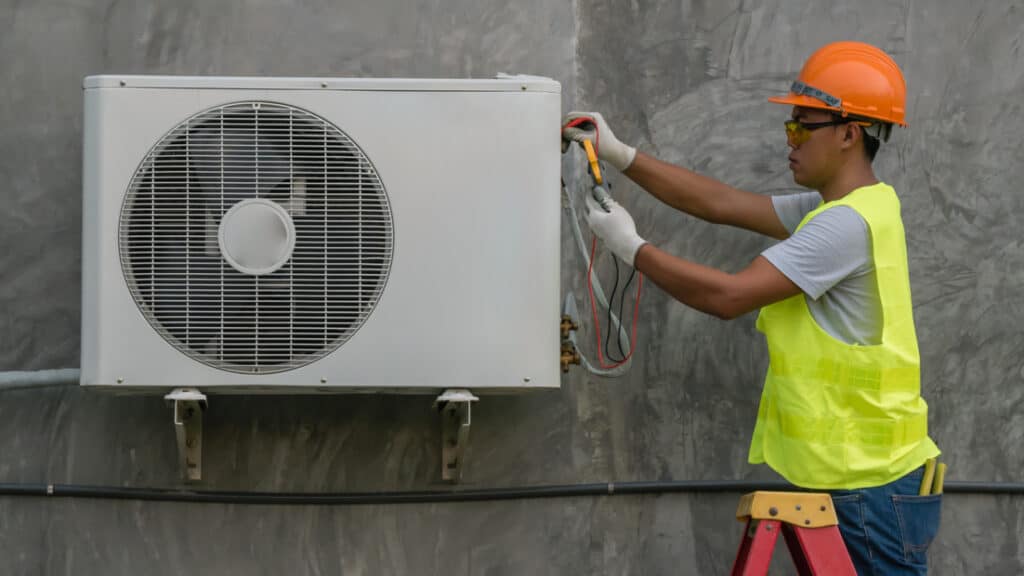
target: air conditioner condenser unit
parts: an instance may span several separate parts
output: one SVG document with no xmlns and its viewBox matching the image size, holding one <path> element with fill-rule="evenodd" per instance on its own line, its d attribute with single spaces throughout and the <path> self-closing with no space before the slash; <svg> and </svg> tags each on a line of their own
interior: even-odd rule
<svg viewBox="0 0 1024 576">
<path fill-rule="evenodd" d="M 559 386 L 560 85 L 550 79 L 522 76 L 475 80 L 91 76 L 84 81 L 82 385 L 130 391 L 159 391 L 188 386 L 216 392 L 266 392 L 437 391 L 454 388 L 503 391 Z"/>
</svg>

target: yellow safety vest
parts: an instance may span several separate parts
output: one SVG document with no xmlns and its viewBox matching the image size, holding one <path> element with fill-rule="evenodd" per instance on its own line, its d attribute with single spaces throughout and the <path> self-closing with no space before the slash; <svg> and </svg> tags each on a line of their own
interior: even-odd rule
<svg viewBox="0 0 1024 576">
<path fill-rule="evenodd" d="M 892 482 L 939 454 L 939 449 L 927 434 L 927 405 L 920 395 L 920 362 L 913 317 L 904 232 L 898 199 L 891 186 L 881 183 L 857 189 L 839 200 L 823 204 L 805 216 L 798 229 L 824 210 L 840 205 L 853 208 L 864 218 L 869 230 L 883 316 L 882 342 L 876 345 L 851 345 L 838 340 L 823 330 L 811 316 L 803 293 L 761 308 L 756 327 L 766 335 L 770 361 L 749 454 L 750 463 L 766 463 L 795 485 L 815 489 L 851 489 L 878 486 Z"/>
</svg>

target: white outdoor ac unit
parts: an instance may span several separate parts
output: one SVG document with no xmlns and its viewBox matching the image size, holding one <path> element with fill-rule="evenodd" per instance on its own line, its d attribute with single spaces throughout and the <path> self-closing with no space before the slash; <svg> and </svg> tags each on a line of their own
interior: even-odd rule
<svg viewBox="0 0 1024 576">
<path fill-rule="evenodd" d="M 85 79 L 82 364 L 82 385 L 153 391 L 182 387 L 225 392 L 438 391 L 451 388 L 505 391 L 559 386 L 560 85 L 555 81 L 524 75 L 485 80 L 336 79 L 125 76 L 93 76 Z"/>
</svg>

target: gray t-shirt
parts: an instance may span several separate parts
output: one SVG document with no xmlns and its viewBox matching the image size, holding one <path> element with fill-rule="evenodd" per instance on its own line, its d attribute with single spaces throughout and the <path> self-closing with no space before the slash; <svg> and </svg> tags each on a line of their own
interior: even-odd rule
<svg viewBox="0 0 1024 576">
<path fill-rule="evenodd" d="M 850 344 L 873 345 L 881 342 L 882 314 L 873 259 L 870 235 L 865 221 L 855 210 L 847 206 L 836 206 L 819 213 L 798 231 L 794 233 L 803 217 L 822 203 L 817 191 L 772 197 L 774 208 L 782 223 L 791 234 L 789 238 L 765 250 L 762 254 L 768 260 L 804 292 L 810 313 L 820 327 L 835 338 Z"/>
</svg>

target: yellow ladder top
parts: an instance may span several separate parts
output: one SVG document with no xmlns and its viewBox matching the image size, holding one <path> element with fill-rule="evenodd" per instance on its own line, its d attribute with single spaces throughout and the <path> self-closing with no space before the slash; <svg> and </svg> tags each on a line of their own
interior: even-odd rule
<svg viewBox="0 0 1024 576">
<path fill-rule="evenodd" d="M 780 492 L 757 491 L 741 496 L 736 516 L 739 521 L 756 520 L 776 520 L 797 526 L 813 528 L 838 525 L 837 519 L 830 495 L 825 493 Z"/>
</svg>

